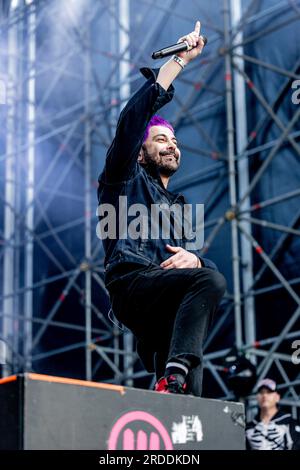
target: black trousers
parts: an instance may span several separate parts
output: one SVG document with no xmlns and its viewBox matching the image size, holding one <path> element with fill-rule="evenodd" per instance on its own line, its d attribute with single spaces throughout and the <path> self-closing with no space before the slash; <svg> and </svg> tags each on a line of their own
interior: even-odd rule
<svg viewBox="0 0 300 470">
<path fill-rule="evenodd" d="M 187 392 L 197 396 L 201 396 L 202 386 L 202 351 L 203 343 L 213 316 L 226 288 L 226 283 L 222 274 L 207 268 L 164 269 L 157 266 L 146 267 L 116 277 L 107 284 L 111 299 L 114 315 L 136 336 L 138 353 L 147 370 L 152 373 L 154 370 L 158 379 L 164 375 L 165 365 L 168 360 L 183 355 L 188 357 L 193 367 L 187 379 Z"/>
</svg>

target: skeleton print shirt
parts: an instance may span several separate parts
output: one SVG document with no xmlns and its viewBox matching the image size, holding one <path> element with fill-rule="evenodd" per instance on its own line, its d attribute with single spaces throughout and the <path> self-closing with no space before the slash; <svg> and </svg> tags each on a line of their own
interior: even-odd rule
<svg viewBox="0 0 300 470">
<path fill-rule="evenodd" d="M 247 448 L 250 450 L 300 450 L 300 425 L 292 417 L 290 413 L 285 413 L 278 411 L 268 424 L 261 421 L 258 414 L 255 419 L 246 426 L 246 434 Z"/>
</svg>

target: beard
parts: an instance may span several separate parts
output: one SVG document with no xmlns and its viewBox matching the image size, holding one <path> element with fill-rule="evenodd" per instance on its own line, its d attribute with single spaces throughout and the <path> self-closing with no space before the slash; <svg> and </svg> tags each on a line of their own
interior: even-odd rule
<svg viewBox="0 0 300 470">
<path fill-rule="evenodd" d="M 143 146 L 145 166 L 149 168 L 157 168 L 160 174 L 164 176 L 169 177 L 173 175 L 177 171 L 179 167 L 179 156 L 175 152 L 167 151 L 163 151 L 158 154 L 152 154 L 148 152 L 145 146 Z"/>
</svg>

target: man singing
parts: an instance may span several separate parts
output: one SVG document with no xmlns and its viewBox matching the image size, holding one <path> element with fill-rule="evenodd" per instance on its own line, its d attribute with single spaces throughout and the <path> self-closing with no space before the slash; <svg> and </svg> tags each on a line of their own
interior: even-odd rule
<svg viewBox="0 0 300 470">
<path fill-rule="evenodd" d="M 107 153 L 105 166 L 99 178 L 98 198 L 100 226 L 108 206 L 114 206 L 119 227 L 104 236 L 104 224 L 100 230 L 105 252 L 105 282 L 109 293 L 113 311 L 118 320 L 133 332 L 137 340 L 137 351 L 146 369 L 156 373 L 157 381 L 155 388 L 156 392 L 201 395 L 203 363 L 202 348 L 211 319 L 225 291 L 225 280 L 211 261 L 201 257 L 198 250 L 187 249 L 187 236 L 179 237 L 174 217 L 170 217 L 171 227 L 168 237 L 153 237 L 153 232 L 149 229 L 154 205 L 170 208 L 182 208 L 185 203 L 184 196 L 167 191 L 169 179 L 179 168 L 181 155 L 173 128 L 170 123 L 155 114 L 162 107 L 172 99 L 174 92 L 172 82 L 187 65 L 201 54 L 204 44 L 200 31 L 200 22 L 196 21 L 195 30 L 178 40 L 188 42 L 189 50 L 172 57 L 158 70 L 140 69 L 147 82 L 133 95 L 120 115 L 114 139 Z M 131 216 L 137 206 L 147 208 L 148 218 L 143 211 L 141 237 L 133 236 Z M 124 228 L 124 200 L 129 210 L 129 216 Z"/>
</svg>

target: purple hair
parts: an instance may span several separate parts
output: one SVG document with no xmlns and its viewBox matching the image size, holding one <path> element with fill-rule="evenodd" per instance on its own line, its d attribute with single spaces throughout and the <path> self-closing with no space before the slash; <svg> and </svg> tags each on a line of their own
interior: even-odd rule
<svg viewBox="0 0 300 470">
<path fill-rule="evenodd" d="M 145 142 L 148 137 L 150 128 L 154 126 L 163 126 L 169 128 L 174 134 L 174 130 L 172 126 L 169 122 L 158 115 L 154 115 L 150 120 L 146 128 L 143 139 L 143 143 Z"/>
</svg>

